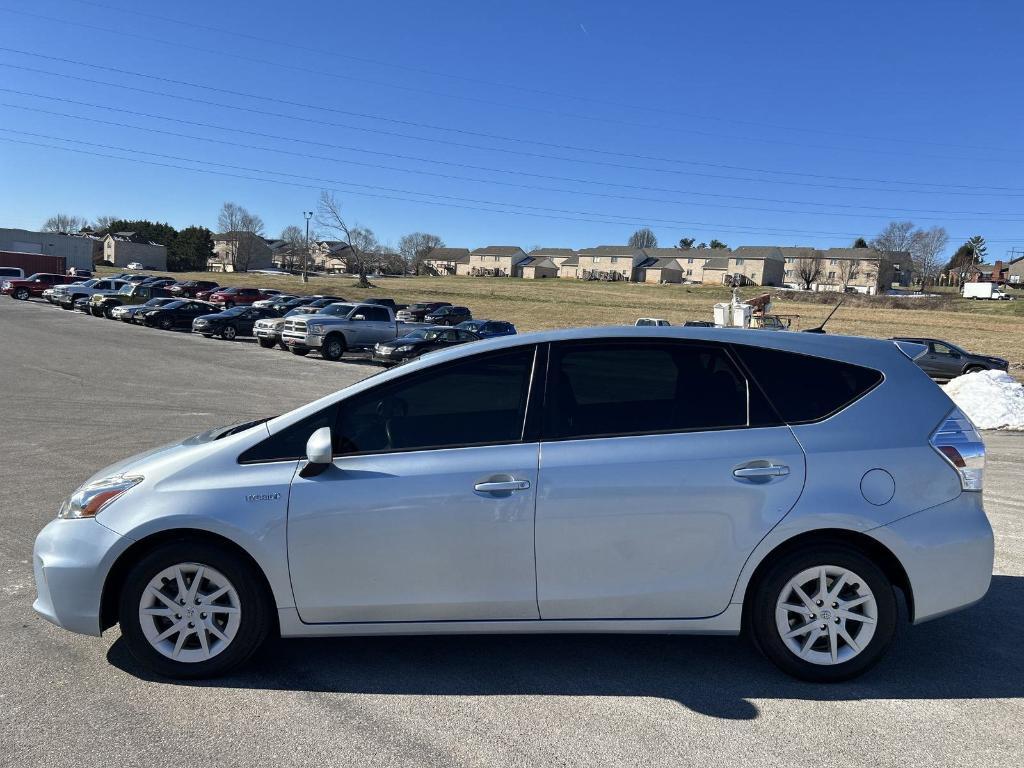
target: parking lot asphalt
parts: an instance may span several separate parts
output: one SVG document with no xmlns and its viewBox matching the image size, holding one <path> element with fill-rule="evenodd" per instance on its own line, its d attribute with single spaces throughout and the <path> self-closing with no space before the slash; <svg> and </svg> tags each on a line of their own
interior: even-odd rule
<svg viewBox="0 0 1024 768">
<path fill-rule="evenodd" d="M 33 614 L 32 542 L 39 529 L 54 516 L 61 499 L 94 471 L 122 457 L 216 426 L 281 412 L 377 371 L 370 365 L 299 358 L 280 351 L 127 325 L 0 296 L 0 588 L 0 765 L 37 766 L 207 765 L 624 766 L 686 765 L 1019 766 L 1024 760 L 1024 492 L 1024 434 L 986 433 L 989 450 L 985 502 L 996 533 L 996 574 L 986 600 L 966 611 L 916 627 L 902 627 L 888 657 L 866 676 L 848 683 L 823 687 L 795 681 L 778 672 L 742 639 L 665 636 L 532 636 L 365 638 L 281 641 L 270 645 L 253 664 L 226 678 L 193 684 L 153 679 L 130 659 L 115 627 L 100 639 L 71 635 Z"/>
</svg>

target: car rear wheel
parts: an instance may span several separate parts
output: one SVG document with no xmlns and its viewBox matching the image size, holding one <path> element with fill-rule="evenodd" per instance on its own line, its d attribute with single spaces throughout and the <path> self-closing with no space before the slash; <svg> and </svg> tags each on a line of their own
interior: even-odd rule
<svg viewBox="0 0 1024 768">
<path fill-rule="evenodd" d="M 339 334 L 329 334 L 324 340 L 321 347 L 321 357 L 330 361 L 336 361 L 341 359 L 346 349 L 346 343 L 344 337 Z"/>
<path fill-rule="evenodd" d="M 157 324 L 160 329 L 165 330 L 169 330 L 173 328 L 173 320 L 168 317 L 163 317 L 158 320 Z"/>
<path fill-rule="evenodd" d="M 234 326 L 230 325 L 226 325 L 223 329 L 221 333 L 222 339 L 231 341 L 235 339 L 237 335 L 237 331 Z"/>
<path fill-rule="evenodd" d="M 814 682 L 836 682 L 860 675 L 879 661 L 892 639 L 895 629 L 897 610 L 893 586 L 881 568 L 857 549 L 840 543 L 810 547 L 789 554 L 774 564 L 756 584 L 749 624 L 756 643 L 767 657 L 782 670 L 796 677 Z"/>
<path fill-rule="evenodd" d="M 119 617 L 122 634 L 130 651 L 135 658 L 161 675 L 178 678 L 199 678 L 219 675 L 246 661 L 263 643 L 271 627 L 271 604 L 254 567 L 235 552 L 206 543 L 180 541 L 164 544 L 146 555 L 129 570 L 120 596 Z"/>
</svg>

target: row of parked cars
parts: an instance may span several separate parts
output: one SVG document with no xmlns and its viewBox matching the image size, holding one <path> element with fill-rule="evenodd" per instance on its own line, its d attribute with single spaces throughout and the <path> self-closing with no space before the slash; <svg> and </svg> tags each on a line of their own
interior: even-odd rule
<svg viewBox="0 0 1024 768">
<path fill-rule="evenodd" d="M 223 287 L 211 281 L 175 281 L 171 278 L 124 273 L 110 277 L 85 279 L 39 287 L 47 282 L 28 278 L 37 289 L 28 291 L 66 310 L 78 310 L 85 314 L 168 330 L 189 330 L 209 338 L 233 339 L 254 336 L 262 348 L 280 348 L 302 357 L 316 350 L 323 358 L 336 361 L 349 351 L 369 351 L 373 359 L 386 366 L 406 361 L 430 351 L 495 336 L 516 334 L 512 322 L 473 318 L 470 309 L 445 302 L 422 302 L 403 306 L 388 298 L 375 298 L 352 302 L 338 296 L 284 294 L 274 289 Z M 9 292 L 19 300 L 26 296 Z"/>
</svg>

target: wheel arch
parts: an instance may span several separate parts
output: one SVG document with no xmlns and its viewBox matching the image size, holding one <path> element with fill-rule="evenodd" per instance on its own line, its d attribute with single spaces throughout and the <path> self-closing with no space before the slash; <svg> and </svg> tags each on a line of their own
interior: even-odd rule
<svg viewBox="0 0 1024 768">
<path fill-rule="evenodd" d="M 109 570 L 103 584 L 100 603 L 100 630 L 104 631 L 117 623 L 119 596 L 129 570 L 141 558 L 161 545 L 171 542 L 205 542 L 231 551 L 245 560 L 259 576 L 260 587 L 269 605 L 269 614 L 273 617 L 275 631 L 280 630 L 277 626 L 277 604 L 267 575 L 256 559 L 243 547 L 225 536 L 207 530 L 187 528 L 180 528 L 155 532 L 135 542 L 119 555 Z"/>
<path fill-rule="evenodd" d="M 835 544 L 850 546 L 858 550 L 878 564 L 892 584 L 902 592 L 906 601 L 910 620 L 914 619 L 914 602 L 912 585 L 906 570 L 892 551 L 876 539 L 864 533 L 847 529 L 834 528 L 803 532 L 781 542 L 772 549 L 757 563 L 746 582 L 737 585 L 742 591 L 743 615 L 742 621 L 744 630 L 748 628 L 753 593 L 760 580 L 773 564 L 790 553 L 809 546 Z"/>
</svg>

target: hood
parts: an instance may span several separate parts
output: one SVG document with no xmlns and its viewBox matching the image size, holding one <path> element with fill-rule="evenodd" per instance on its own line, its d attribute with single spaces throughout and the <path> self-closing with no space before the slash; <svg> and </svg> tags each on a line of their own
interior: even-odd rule
<svg viewBox="0 0 1024 768">
<path fill-rule="evenodd" d="M 217 323 L 222 322 L 226 319 L 219 313 L 210 313 L 212 314 L 201 315 L 194 319 L 199 320 L 204 320 L 210 323 Z"/>
</svg>

